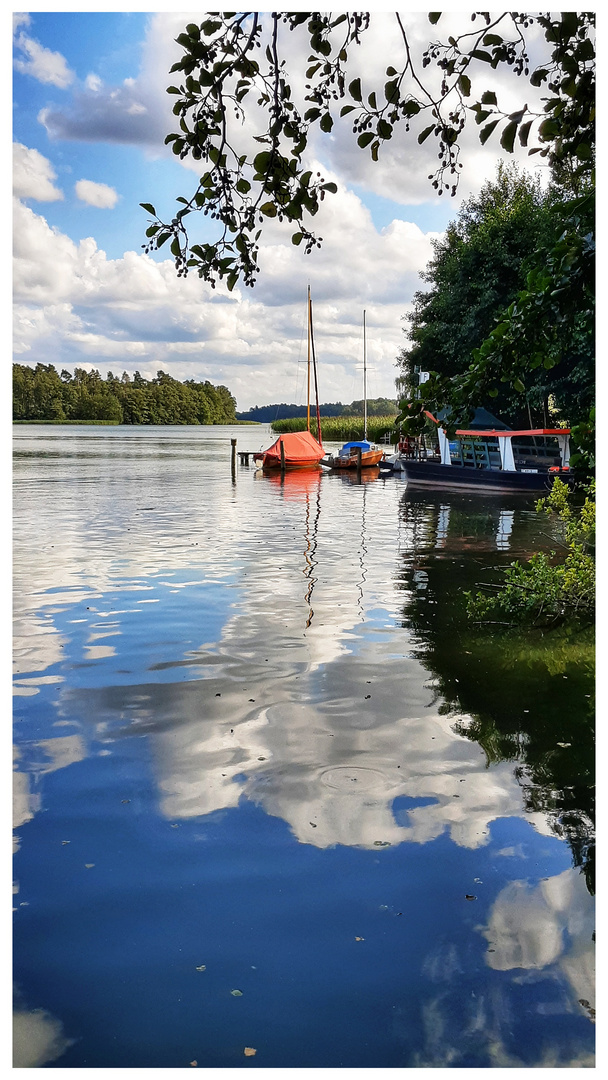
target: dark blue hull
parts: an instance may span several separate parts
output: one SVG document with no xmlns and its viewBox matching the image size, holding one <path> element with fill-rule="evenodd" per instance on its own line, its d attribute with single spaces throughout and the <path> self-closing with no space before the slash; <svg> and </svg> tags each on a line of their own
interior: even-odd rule
<svg viewBox="0 0 608 1080">
<path fill-rule="evenodd" d="M 408 482 L 418 486 L 430 486 L 438 488 L 451 488 L 492 491 L 537 491 L 542 492 L 550 488 L 555 477 L 568 481 L 572 478 L 569 470 L 554 472 L 528 472 L 506 471 L 457 465 L 444 465 L 436 462 L 401 459 L 401 469 Z"/>
</svg>

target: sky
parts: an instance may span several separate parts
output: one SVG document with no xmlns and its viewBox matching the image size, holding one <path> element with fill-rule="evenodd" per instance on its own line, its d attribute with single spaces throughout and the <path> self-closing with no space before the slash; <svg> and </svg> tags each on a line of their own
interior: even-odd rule
<svg viewBox="0 0 608 1080">
<path fill-rule="evenodd" d="M 349 403 L 363 395 L 363 314 L 365 310 L 368 397 L 395 397 L 396 356 L 406 342 L 404 317 L 411 309 L 414 292 L 426 286 L 420 277 L 433 253 L 432 239 L 439 238 L 464 201 L 495 176 L 501 152 L 497 139 L 481 147 L 474 129 L 463 138 L 464 167 L 457 198 L 437 197 L 426 176 L 435 169 L 434 145 L 396 135 L 375 164 L 356 144 L 348 123 L 336 124 L 330 135 L 316 134 L 309 142 L 309 164 L 338 185 L 338 195 L 328 196 L 313 224 L 324 243 L 310 255 L 290 243 L 293 228 L 271 223 L 262 241 L 259 278 L 255 288 L 210 286 L 194 275 L 179 279 L 166 249 L 147 255 L 143 249 L 149 218 L 139 203 L 151 202 L 165 218 L 174 216 L 176 197 L 193 194 L 201 164 L 176 160 L 163 138 L 174 129 L 169 69 L 182 52 L 174 40 L 188 22 L 203 20 L 203 12 L 68 10 L 40 10 L 13 15 L 13 241 L 14 361 L 23 364 L 52 363 L 58 371 L 79 367 L 120 376 L 123 371 L 152 379 L 160 368 L 178 379 L 208 380 L 228 387 L 241 410 L 273 402 L 306 403 L 306 292 L 312 292 L 320 401 Z M 386 65 L 400 59 L 392 12 L 374 12 L 371 30 L 352 67 L 370 87 L 384 85 Z M 514 109 L 535 92 L 509 72 L 486 74 L 484 85 L 501 91 Z M 438 35 L 424 13 L 402 13 L 415 47 Z M 294 72 L 305 52 L 306 41 L 284 31 L 284 50 Z M 470 25 L 470 15 L 448 11 L 438 26 L 443 35 Z M 208 221 L 194 222 L 193 239 L 211 239 Z M 518 160 L 530 171 L 534 162 L 520 150 Z"/>
</svg>

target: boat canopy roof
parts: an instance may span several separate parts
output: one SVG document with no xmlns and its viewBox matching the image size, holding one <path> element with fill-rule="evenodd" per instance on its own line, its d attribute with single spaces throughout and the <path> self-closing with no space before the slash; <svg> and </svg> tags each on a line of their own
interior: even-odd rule
<svg viewBox="0 0 608 1080">
<path fill-rule="evenodd" d="M 367 441 L 352 441 L 344 444 L 339 452 L 342 453 L 352 448 L 359 448 L 359 447 L 363 450 L 371 450 L 371 444 Z"/>
<path fill-rule="evenodd" d="M 493 432 L 499 430 L 506 431 L 510 431 L 508 425 L 492 414 L 486 409 L 482 407 L 475 408 L 474 414 L 470 422 L 470 429 L 484 429 L 484 432 L 490 428 Z M 439 411 L 435 420 L 439 422 L 449 419 L 451 409 L 447 408 Z M 479 434 L 484 433 L 480 430 Z"/>
<path fill-rule="evenodd" d="M 511 430 L 513 429 L 500 430 L 494 429 L 482 430 L 476 429 L 457 429 L 456 435 L 461 437 L 463 436 L 501 437 L 542 436 L 560 436 L 570 435 L 570 429 L 533 429 Z"/>
<path fill-rule="evenodd" d="M 281 442 L 284 447 L 285 460 L 294 463 L 318 462 L 324 455 L 323 447 L 314 437 L 310 431 L 301 431 L 282 434 L 277 439 L 265 453 L 265 457 L 281 460 Z"/>
</svg>

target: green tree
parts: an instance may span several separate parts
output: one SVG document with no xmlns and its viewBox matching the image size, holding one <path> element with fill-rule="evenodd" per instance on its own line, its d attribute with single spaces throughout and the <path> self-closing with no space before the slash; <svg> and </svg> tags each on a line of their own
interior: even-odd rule
<svg viewBox="0 0 608 1080">
<path fill-rule="evenodd" d="M 149 383 L 137 371 L 132 379 L 125 371 L 119 379 L 110 372 L 104 381 L 98 371 L 89 372 L 77 367 L 73 376 L 64 369 L 59 377 L 53 365 L 38 365 L 33 369 L 25 365 L 13 364 L 13 415 L 15 420 L 61 421 L 68 420 L 103 420 L 129 424 L 214 424 L 235 422 L 236 401 L 226 386 L 213 387 L 210 383 L 180 382 L 161 370 Z"/>
<path fill-rule="evenodd" d="M 416 369 L 436 373 L 437 379 L 422 392 L 426 403 L 431 393 L 445 400 L 459 383 L 466 385 L 464 374 L 470 372 L 475 353 L 493 333 L 497 323 L 502 324 L 510 304 L 517 301 L 564 232 L 564 204 L 554 186 L 543 192 L 539 183 L 513 165 L 499 164 L 496 179 L 485 184 L 479 194 L 466 201 L 442 239 L 434 242 L 434 256 L 422 276 L 430 288 L 415 294 L 413 312 L 407 317 L 409 344 L 402 349 L 397 361 L 401 371 L 399 383 L 401 394 L 408 402 L 416 396 Z M 505 357 L 490 366 L 493 382 L 481 385 L 473 378 L 470 403 L 465 393 L 461 405 L 486 405 L 515 426 L 549 426 L 549 404 L 574 423 L 587 415 L 593 402 L 593 333 L 585 333 L 585 303 L 593 311 L 592 294 L 587 290 L 576 297 L 582 308 L 575 326 L 558 318 L 534 330 L 544 335 L 544 342 L 521 356 L 527 379 L 525 395 L 508 381 L 497 380 L 495 372 L 506 373 Z M 534 352 L 544 360 L 536 365 Z"/>
</svg>

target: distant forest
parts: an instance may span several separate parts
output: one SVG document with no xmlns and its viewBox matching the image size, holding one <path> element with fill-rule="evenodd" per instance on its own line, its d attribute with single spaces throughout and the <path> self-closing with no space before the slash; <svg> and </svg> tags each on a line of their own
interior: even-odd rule
<svg viewBox="0 0 608 1080">
<path fill-rule="evenodd" d="M 236 420 L 236 400 L 225 386 L 213 386 L 210 382 L 178 381 L 160 369 L 152 380 L 146 380 L 136 371 L 132 377 L 125 372 L 119 378 L 110 373 L 103 379 L 97 370 L 89 372 L 77 367 L 72 375 L 64 369 L 59 375 L 53 365 L 39 364 L 34 368 L 14 363 L 13 368 L 13 420 L 18 421 L 64 422 L 69 421 L 101 421 L 126 424 L 151 424 L 207 425 L 232 423 Z"/>
<path fill-rule="evenodd" d="M 248 412 L 237 412 L 236 416 L 238 420 L 262 423 L 272 423 L 281 419 L 289 419 L 306 416 L 308 406 L 282 403 L 249 408 Z M 364 400 L 353 401 L 350 405 L 344 405 L 340 402 L 320 404 L 319 409 L 321 417 L 363 416 L 364 408 Z M 394 416 L 398 411 L 396 400 L 379 398 L 367 400 L 367 416 Z M 311 405 L 311 416 L 316 412 L 316 407 Z"/>
</svg>

